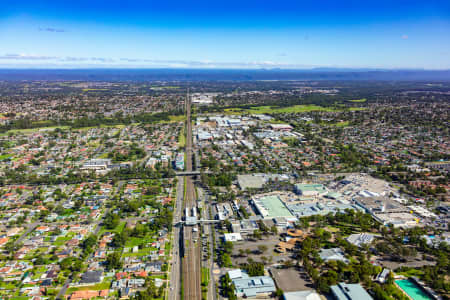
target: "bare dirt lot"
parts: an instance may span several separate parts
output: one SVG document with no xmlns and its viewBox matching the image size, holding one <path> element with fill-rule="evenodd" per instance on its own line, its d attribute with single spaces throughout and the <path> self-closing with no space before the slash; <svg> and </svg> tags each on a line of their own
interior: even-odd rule
<svg viewBox="0 0 450 300">
<path fill-rule="evenodd" d="M 279 236 L 269 236 L 264 238 L 261 240 L 247 240 L 240 242 L 234 243 L 232 259 L 234 265 L 238 265 L 242 263 L 246 263 L 249 257 L 256 261 L 261 261 L 261 257 L 271 258 L 271 260 L 266 262 L 270 265 L 270 264 L 274 263 L 280 263 L 284 261 L 289 260 L 292 254 L 291 252 L 284 254 L 275 253 L 274 250 L 275 245 L 280 241 Z M 239 253 L 239 249 L 245 250 L 249 250 L 252 252 L 250 254 L 246 254 L 242 256 Z M 268 249 L 262 253 L 259 253 L 258 246 L 264 246 Z"/>
<path fill-rule="evenodd" d="M 394 270 L 397 268 L 402 267 L 406 267 L 419 268 L 425 266 L 431 266 L 436 265 L 436 261 L 429 261 L 421 259 L 410 259 L 409 261 L 403 262 L 399 262 L 392 260 L 388 257 L 376 257 L 374 260 L 375 262 L 383 267 L 390 268 L 388 269 Z"/>
<path fill-rule="evenodd" d="M 285 292 L 304 290 L 315 289 L 312 282 L 307 275 L 303 270 L 299 268 L 295 268 L 281 269 L 272 268 L 270 271 L 275 281 L 277 286 Z"/>
</svg>

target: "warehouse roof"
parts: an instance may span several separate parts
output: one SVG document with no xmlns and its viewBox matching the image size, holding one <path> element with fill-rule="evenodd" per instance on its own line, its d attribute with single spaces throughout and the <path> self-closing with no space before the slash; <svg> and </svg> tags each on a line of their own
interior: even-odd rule
<svg viewBox="0 0 450 300">
<path fill-rule="evenodd" d="M 253 199 L 255 205 L 259 212 L 264 218 L 287 217 L 293 217 L 293 216 L 283 203 L 278 196 L 269 195 L 271 196 L 266 196 Z"/>
<path fill-rule="evenodd" d="M 331 290 L 333 294 L 337 300 L 369 300 L 373 299 L 360 284 L 352 284 L 340 283 L 337 285 L 331 286 Z"/>
</svg>

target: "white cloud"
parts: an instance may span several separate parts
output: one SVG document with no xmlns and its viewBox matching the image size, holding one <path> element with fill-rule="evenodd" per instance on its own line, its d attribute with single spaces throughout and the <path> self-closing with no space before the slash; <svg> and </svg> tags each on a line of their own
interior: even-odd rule
<svg viewBox="0 0 450 300">
<path fill-rule="evenodd" d="M 39 27 L 39 31 L 43 31 L 57 33 L 62 33 L 67 32 L 66 30 L 58 28 L 54 28 L 50 27 L 44 28 Z"/>
<path fill-rule="evenodd" d="M 65 57 L 23 54 L 6 54 L 0 56 L 0 61 L 12 63 L 10 64 L 35 65 L 38 63 L 41 65 L 49 64 L 47 65 L 56 64 L 62 66 L 79 67 L 95 65 L 101 67 L 138 67 L 179 68 L 247 68 L 251 69 L 260 68 L 311 68 L 315 66 L 292 63 L 283 63 L 271 61 L 232 62 L 221 62 L 209 60 L 162 60 L 152 59 L 130 58 L 89 57 L 84 57 L 64 56 Z"/>
</svg>

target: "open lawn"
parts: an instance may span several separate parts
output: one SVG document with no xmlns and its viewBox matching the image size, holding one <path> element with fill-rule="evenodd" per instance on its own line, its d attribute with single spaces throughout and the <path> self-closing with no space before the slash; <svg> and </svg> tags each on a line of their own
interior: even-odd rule
<svg viewBox="0 0 450 300">
<path fill-rule="evenodd" d="M 407 271 L 401 272 L 396 272 L 397 275 L 402 275 L 406 277 L 410 277 L 414 276 L 419 277 L 425 273 L 421 270 L 413 269 L 413 268 Z"/>
<path fill-rule="evenodd" d="M 105 153 L 107 152 L 103 153 L 96 158 L 100 159 L 104 159 L 108 158 L 109 153 Z"/>
<path fill-rule="evenodd" d="M 95 128 L 114 128 L 121 129 L 125 128 L 126 125 L 122 124 L 110 125 L 101 124 L 100 126 L 92 126 L 77 128 L 73 130 L 85 131 L 88 130 Z M 138 125 L 141 123 L 134 123 L 130 125 Z"/>
<path fill-rule="evenodd" d="M 9 134 L 13 134 L 20 133 L 22 134 L 40 132 L 38 131 L 52 130 L 57 128 L 64 129 L 70 129 L 72 126 L 45 126 L 45 121 L 42 121 L 33 123 L 39 127 L 34 128 L 24 129 L 12 129 L 4 133 L 1 133 L 0 136 L 5 136 Z M 110 125 L 102 124 L 99 126 L 90 126 L 78 128 L 73 128 L 73 130 L 88 130 L 94 128 L 116 128 L 121 129 L 126 127 L 126 125 L 122 124 Z M 169 120 L 165 120 L 158 122 L 154 123 L 165 123 L 180 122 L 185 120 L 185 115 L 170 115 Z M 137 126 L 142 123 L 134 123 L 129 125 Z"/>
<path fill-rule="evenodd" d="M 134 237 L 130 237 L 127 241 L 125 245 L 125 247 L 127 247 L 131 248 L 135 246 L 138 246 L 154 242 L 155 240 L 150 237 L 151 236 L 142 238 Z"/>
<path fill-rule="evenodd" d="M 186 118 L 185 115 L 169 115 L 169 120 L 163 120 L 158 123 L 166 123 L 181 122 L 185 121 Z"/>
<path fill-rule="evenodd" d="M 340 122 L 332 124 L 332 126 L 343 127 L 345 127 L 349 125 L 349 121 L 344 121 Z"/>
<path fill-rule="evenodd" d="M 2 154 L 4 155 L 0 155 L 0 161 L 10 158 L 12 155 L 10 154 Z"/>
<path fill-rule="evenodd" d="M 58 237 L 54 243 L 55 246 L 60 246 L 64 245 L 67 241 L 71 240 L 76 234 L 74 232 L 70 232 L 64 236 Z"/>
<path fill-rule="evenodd" d="M 97 88 L 99 89 L 93 88 L 86 88 L 81 90 L 84 92 L 97 91 L 105 91 L 109 89 Z"/>
<path fill-rule="evenodd" d="M 179 145 L 180 147 L 184 147 L 186 142 L 186 139 L 184 127 L 183 127 L 181 131 L 180 130 L 180 134 L 178 139 Z"/>
<path fill-rule="evenodd" d="M 339 232 L 339 229 L 335 227 L 329 226 L 328 227 L 327 225 L 326 230 L 333 233 Z"/>
<path fill-rule="evenodd" d="M 362 99 L 349 100 L 349 102 L 358 103 L 363 103 L 367 101 L 367 99 L 366 98 L 362 98 Z"/>
<path fill-rule="evenodd" d="M 207 286 L 209 281 L 209 268 L 202 267 L 201 271 L 201 275 L 202 281 L 201 279 L 202 285 Z"/>
<path fill-rule="evenodd" d="M 64 129 L 68 129 L 71 127 L 67 126 L 52 126 L 50 127 L 44 127 L 25 129 L 14 129 L 10 130 L 5 133 L 1 134 L 2 135 L 12 134 L 19 133 L 33 133 L 41 131 L 57 129 L 56 128 Z"/>
<path fill-rule="evenodd" d="M 319 106 L 315 105 L 295 105 L 287 107 L 265 106 L 258 106 L 247 109 L 237 108 L 233 108 L 225 109 L 225 113 L 230 114 L 254 114 L 275 113 L 296 113 L 316 111 L 320 111 L 329 112 L 342 110 L 342 108 L 326 107 Z M 363 108 L 351 107 L 350 110 L 363 110 Z"/>
<path fill-rule="evenodd" d="M 150 247 L 148 248 L 139 249 L 137 252 L 131 252 L 123 253 L 123 257 L 130 257 L 143 256 L 150 255 L 151 253 L 151 252 L 159 250 L 156 248 Z"/>
<path fill-rule="evenodd" d="M 121 222 L 116 228 L 112 229 L 108 229 L 105 227 L 103 225 L 99 233 L 100 236 L 104 234 L 106 232 L 108 232 L 121 233 L 124 229 L 126 225 L 126 222 Z"/>
<path fill-rule="evenodd" d="M 150 88 L 154 90 L 158 90 L 171 89 L 178 89 L 181 87 L 177 86 L 151 86 Z"/>
<path fill-rule="evenodd" d="M 88 290 L 102 290 L 109 289 L 110 285 L 111 287 L 111 282 L 112 281 L 109 280 L 93 285 L 86 286 L 74 287 L 69 288 L 66 293 L 71 293 L 75 291 Z"/>
</svg>

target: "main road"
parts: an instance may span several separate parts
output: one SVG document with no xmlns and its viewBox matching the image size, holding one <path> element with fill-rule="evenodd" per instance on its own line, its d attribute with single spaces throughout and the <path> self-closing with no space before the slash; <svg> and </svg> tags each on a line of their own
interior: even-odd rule
<svg viewBox="0 0 450 300">
<path fill-rule="evenodd" d="M 180 287 L 181 281 L 181 264 L 180 251 L 181 247 L 180 242 L 182 243 L 182 232 L 180 226 L 173 226 L 173 244 L 171 256 L 171 263 L 169 267 L 170 277 L 168 299 L 173 300 L 179 300 L 181 293 Z M 182 216 L 183 199 L 184 189 L 184 181 L 182 177 L 180 177 L 177 186 L 177 193 L 175 207 L 174 220 L 174 224 L 178 224 L 181 220 Z"/>
</svg>

